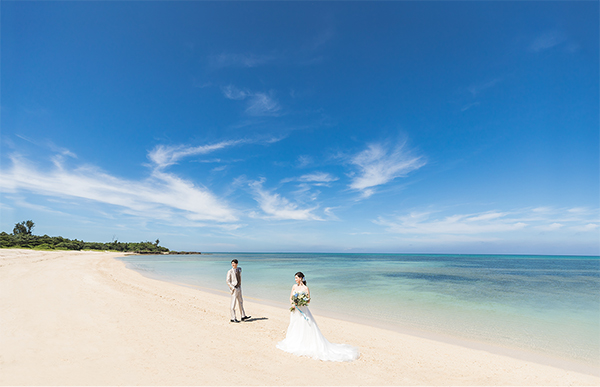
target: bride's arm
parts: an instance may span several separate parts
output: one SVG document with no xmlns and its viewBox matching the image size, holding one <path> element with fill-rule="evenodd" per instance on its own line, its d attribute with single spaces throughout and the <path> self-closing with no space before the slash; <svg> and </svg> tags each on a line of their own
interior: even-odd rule
<svg viewBox="0 0 600 387">
<path fill-rule="evenodd" d="M 295 284 L 292 288 L 290 296 L 290 303 L 293 307 L 294 303 L 293 300 L 293 296 L 295 292 L 295 290 L 294 292 L 296 286 Z"/>
<path fill-rule="evenodd" d="M 307 303 L 310 304 L 310 288 L 309 290 L 308 286 L 306 286 L 307 290 L 307 294 L 309 299 Z"/>
</svg>

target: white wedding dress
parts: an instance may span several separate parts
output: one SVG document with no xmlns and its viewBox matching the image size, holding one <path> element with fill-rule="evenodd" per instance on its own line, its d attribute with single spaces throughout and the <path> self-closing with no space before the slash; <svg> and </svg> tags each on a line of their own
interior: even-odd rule
<svg viewBox="0 0 600 387">
<path fill-rule="evenodd" d="M 276 347 L 282 350 L 298 356 L 306 356 L 325 361 L 351 361 L 359 358 L 359 352 L 358 348 L 345 344 L 338 344 L 330 343 L 322 334 L 309 309 L 307 306 L 297 306 L 295 310 L 290 313 L 290 323 L 284 340 L 278 343 Z"/>
</svg>

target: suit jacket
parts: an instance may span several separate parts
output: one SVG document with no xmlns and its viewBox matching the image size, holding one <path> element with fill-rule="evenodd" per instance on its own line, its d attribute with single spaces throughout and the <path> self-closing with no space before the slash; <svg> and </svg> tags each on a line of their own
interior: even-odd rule
<svg viewBox="0 0 600 387">
<path fill-rule="evenodd" d="M 227 273 L 226 282 L 229 287 L 232 294 L 234 290 L 238 284 L 236 273 L 234 268 L 231 268 Z M 236 268 L 240 273 L 240 279 L 241 277 L 241 267 Z"/>
</svg>

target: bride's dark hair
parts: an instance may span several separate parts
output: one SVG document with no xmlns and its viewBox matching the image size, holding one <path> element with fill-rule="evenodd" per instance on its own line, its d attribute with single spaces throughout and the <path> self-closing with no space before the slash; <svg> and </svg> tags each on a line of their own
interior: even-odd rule
<svg viewBox="0 0 600 387">
<path fill-rule="evenodd" d="M 306 282 L 304 274 L 302 272 L 298 272 L 294 275 L 297 276 L 302 279 L 303 284 L 306 286 Z"/>
</svg>

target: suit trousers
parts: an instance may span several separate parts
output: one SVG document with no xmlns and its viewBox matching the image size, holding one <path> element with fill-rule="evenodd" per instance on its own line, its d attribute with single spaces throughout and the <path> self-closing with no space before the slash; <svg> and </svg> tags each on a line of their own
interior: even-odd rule
<svg viewBox="0 0 600 387">
<path fill-rule="evenodd" d="M 242 317 L 246 316 L 243 306 L 242 292 L 241 287 L 238 287 L 233 289 L 231 301 L 231 320 L 236 319 L 236 315 L 235 310 L 236 302 L 239 306 L 240 312 Z"/>
</svg>

